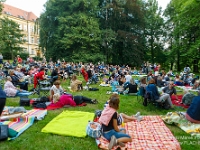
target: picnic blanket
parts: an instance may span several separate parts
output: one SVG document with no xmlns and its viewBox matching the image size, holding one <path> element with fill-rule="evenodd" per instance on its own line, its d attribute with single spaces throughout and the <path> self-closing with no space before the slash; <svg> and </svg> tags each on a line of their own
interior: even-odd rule
<svg viewBox="0 0 200 150">
<path fill-rule="evenodd" d="M 190 135 L 195 136 L 199 138 L 200 138 L 200 124 L 191 123 L 191 122 L 187 120 L 183 114 L 184 113 L 178 112 L 169 112 L 165 115 L 160 117 L 164 120 L 162 121 L 166 122 L 168 124 L 174 124 L 178 126 L 180 128 L 187 133 L 192 134 Z"/>
<path fill-rule="evenodd" d="M 27 110 L 27 111 L 26 113 L 22 113 L 6 114 L 6 113 L 9 108 L 14 108 L 10 106 L 5 106 L 2 114 L 2 117 L 0 117 L 1 120 L 6 120 L 8 119 L 20 117 L 20 116 L 25 117 L 25 116 L 30 117 L 34 117 L 36 121 L 37 120 L 42 120 L 45 116 L 47 114 L 47 110 L 43 110 L 37 109 Z"/>
<path fill-rule="evenodd" d="M 172 95 L 171 98 L 172 104 L 177 105 L 175 106 L 180 106 L 184 108 L 187 108 L 190 107 L 184 104 L 181 104 L 183 95 L 177 95 L 177 96 L 179 100 L 176 100 L 176 96 L 174 95 Z"/>
<path fill-rule="evenodd" d="M 13 140 L 19 136 L 21 134 L 27 129 L 31 126 L 33 125 L 34 121 L 35 120 L 39 120 L 43 119 L 46 114 L 47 114 L 47 110 L 44 110 L 34 109 L 32 110 L 31 110 L 26 113 L 21 114 L 21 116 L 16 118 L 8 119 L 10 120 L 2 121 L 1 124 L 9 125 L 8 126 L 8 127 L 16 131 L 17 133 L 17 135 L 11 138 L 8 138 L 8 140 Z"/>
<path fill-rule="evenodd" d="M 85 112 L 77 111 L 64 111 L 56 117 L 51 121 L 43 128 L 41 132 L 47 133 L 51 133 L 66 136 L 83 137 L 87 136 L 86 135 L 86 127 L 88 123 L 89 120 L 93 120 L 94 118 L 94 113 Z"/>
<path fill-rule="evenodd" d="M 144 118 L 142 122 L 134 121 L 126 123 L 125 124 L 123 128 L 125 128 L 127 132 L 131 137 L 132 138 L 132 142 L 126 143 L 125 147 L 120 149 L 135 150 L 142 150 L 146 149 L 151 150 L 181 150 L 180 144 L 167 127 L 159 116 L 146 116 L 142 117 Z M 102 138 L 96 139 L 96 143 L 97 143 L 99 148 L 104 149 L 108 149 L 108 145 L 109 143 L 105 138 L 101 137 Z M 116 145 L 113 149 L 117 149 Z"/>
</svg>

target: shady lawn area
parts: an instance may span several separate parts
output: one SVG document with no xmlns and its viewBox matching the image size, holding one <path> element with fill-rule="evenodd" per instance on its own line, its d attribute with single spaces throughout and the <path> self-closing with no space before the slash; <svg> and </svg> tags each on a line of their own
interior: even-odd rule
<svg viewBox="0 0 200 150">
<path fill-rule="evenodd" d="M 98 148 L 94 139 L 88 136 L 84 138 L 70 137 L 63 136 L 51 134 L 42 133 L 41 130 L 47 124 L 55 117 L 65 110 L 74 111 L 96 112 L 94 110 L 102 110 L 105 103 L 108 99 L 110 95 L 106 94 L 106 92 L 111 90 L 111 87 L 103 87 L 99 86 L 100 83 L 89 85 L 92 87 L 99 88 L 99 91 L 87 91 L 75 92 L 71 94 L 76 95 L 82 95 L 93 99 L 97 99 L 100 102 L 97 104 L 87 104 L 87 106 L 81 107 L 75 107 L 65 108 L 54 110 L 48 111 L 47 115 L 43 120 L 39 121 L 35 121 L 33 125 L 13 141 L 8 141 L 0 142 L 0 150 L 97 150 Z M 122 112 L 127 114 L 132 115 L 139 111 L 143 115 L 165 115 L 169 111 L 185 111 L 187 110 L 179 107 L 176 107 L 175 110 L 164 110 L 151 105 L 146 106 L 145 108 L 142 104 L 142 102 L 137 100 L 137 96 L 120 95 L 120 107 L 118 112 Z M 181 130 L 181 129 L 174 125 L 167 125 L 167 126 L 180 143 L 182 150 L 198 150 L 200 146 L 200 139 L 195 138 Z M 19 97 L 15 98 L 7 98 L 6 106 L 19 106 Z M 69 80 L 62 82 L 62 87 L 66 89 L 70 93 L 72 93 L 68 90 L 69 84 Z M 37 94 L 29 97 L 32 98 L 38 98 Z M 25 107 L 28 110 L 33 108 L 31 107 Z M 83 81 L 83 79 L 80 75 L 79 79 Z M 33 87 L 31 86 L 28 88 L 30 89 Z M 85 85 L 85 82 L 82 83 Z"/>
</svg>

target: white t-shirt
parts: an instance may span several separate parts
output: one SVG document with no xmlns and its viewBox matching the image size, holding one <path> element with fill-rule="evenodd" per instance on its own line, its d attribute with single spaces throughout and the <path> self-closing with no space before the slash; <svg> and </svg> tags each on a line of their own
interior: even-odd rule
<svg viewBox="0 0 200 150">
<path fill-rule="evenodd" d="M 130 75 L 125 75 L 126 82 L 130 82 L 130 81 L 132 78 L 132 76 Z"/>
</svg>

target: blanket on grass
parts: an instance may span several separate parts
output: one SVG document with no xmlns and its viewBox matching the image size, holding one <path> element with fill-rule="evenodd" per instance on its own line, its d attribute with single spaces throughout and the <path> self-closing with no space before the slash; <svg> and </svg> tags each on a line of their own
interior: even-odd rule
<svg viewBox="0 0 200 150">
<path fill-rule="evenodd" d="M 192 134 L 190 135 L 195 136 L 199 138 L 200 138 L 200 124 L 191 123 L 191 122 L 187 120 L 183 114 L 184 113 L 178 112 L 169 112 L 165 115 L 160 117 L 164 120 L 162 121 L 166 122 L 168 124 L 174 124 L 178 126 L 180 128 L 187 133 Z"/>
<path fill-rule="evenodd" d="M 15 118 L 22 116 L 23 117 L 27 116 L 28 117 L 34 117 L 36 121 L 37 120 L 42 120 L 47 113 L 47 110 L 43 110 L 37 109 L 27 110 L 27 112 L 25 113 L 20 113 L 8 114 L 6 113 L 9 108 L 14 108 L 10 106 L 5 106 L 1 117 L 0 118 L 1 120 L 5 120 Z"/>
<path fill-rule="evenodd" d="M 140 122 L 134 121 L 126 123 L 124 127 L 129 135 L 131 136 L 132 140 L 132 142 L 126 143 L 126 144 L 125 148 L 120 148 L 123 150 L 123 149 L 132 150 L 142 150 L 146 149 L 151 150 L 181 150 L 180 144 L 179 143 L 168 128 L 166 126 L 162 120 L 159 116 L 145 116 L 143 117 L 144 119 Z M 108 149 L 108 145 L 109 143 L 105 138 L 101 137 L 102 138 L 96 139 L 96 143 L 97 143 L 99 148 L 104 149 Z M 112 149 L 117 149 L 118 147 L 116 146 Z"/>
<path fill-rule="evenodd" d="M 85 112 L 77 111 L 64 111 L 56 117 L 51 121 L 43 128 L 41 132 L 47 133 L 51 133 L 66 136 L 83 137 L 87 136 L 86 135 L 86 127 L 88 123 L 89 120 L 93 120 L 94 118 L 94 113 Z"/>
<path fill-rule="evenodd" d="M 27 129 L 31 126 L 33 125 L 34 121 L 35 120 L 39 120 L 43 119 L 46 114 L 47 114 L 47 110 L 44 110 L 35 109 L 31 110 L 26 113 L 21 114 L 21 116 L 16 118 L 14 118 L 4 121 L 0 122 L 2 124 L 8 125 L 8 127 L 16 131 L 17 133 L 17 135 L 11 138 L 8 138 L 8 140 L 13 140 L 19 136 L 21 134 Z"/>
<path fill-rule="evenodd" d="M 176 105 L 177 106 L 184 107 L 182 108 L 186 108 L 190 107 L 184 104 L 181 104 L 183 95 L 177 95 L 177 96 L 179 100 L 176 100 L 176 99 L 175 95 L 172 95 L 171 98 L 172 104 Z"/>
</svg>

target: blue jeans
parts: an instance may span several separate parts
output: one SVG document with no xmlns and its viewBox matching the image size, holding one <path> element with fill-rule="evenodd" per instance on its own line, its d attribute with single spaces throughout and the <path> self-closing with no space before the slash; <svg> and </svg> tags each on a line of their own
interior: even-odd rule
<svg viewBox="0 0 200 150">
<path fill-rule="evenodd" d="M 16 94 L 16 96 L 23 97 L 24 96 L 28 96 L 32 94 L 28 91 L 24 90 L 20 91 L 18 90 Z"/>
<path fill-rule="evenodd" d="M 129 135 L 122 132 L 117 132 L 113 129 L 107 132 L 103 132 L 103 136 L 108 140 L 110 141 L 110 140 L 113 135 L 117 138 L 116 139 L 124 137 L 131 138 Z M 126 129 L 122 128 L 119 130 L 122 131 Z"/>
</svg>

